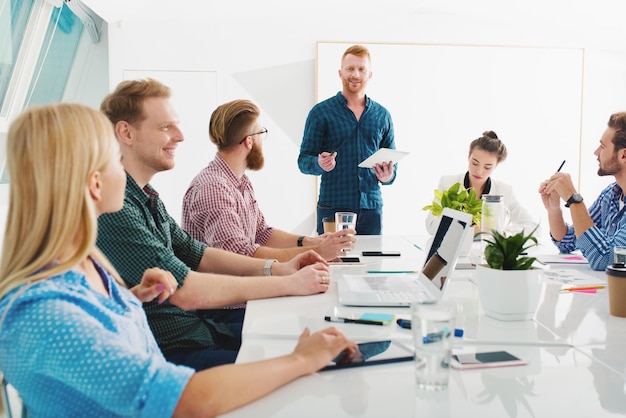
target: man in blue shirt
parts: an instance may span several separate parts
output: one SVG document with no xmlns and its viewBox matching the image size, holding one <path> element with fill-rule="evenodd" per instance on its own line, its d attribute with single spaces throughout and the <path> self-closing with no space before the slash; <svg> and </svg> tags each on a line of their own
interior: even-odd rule
<svg viewBox="0 0 626 418">
<path fill-rule="evenodd" d="M 607 127 L 600 139 L 600 144 L 594 153 L 599 163 L 598 175 L 603 176 L 613 175 L 616 181 L 605 188 L 588 210 L 581 195 L 577 192 L 569 174 L 558 172 L 540 185 L 539 191 L 548 213 L 551 237 L 562 253 L 580 250 L 587 259 L 592 269 L 602 271 L 613 262 L 613 247 L 626 245 L 626 221 L 623 190 L 626 186 L 626 112 L 619 112 L 610 116 Z M 569 207 L 573 225 L 566 224 L 562 215 L 561 199 L 566 202 L 565 207 Z"/>
<path fill-rule="evenodd" d="M 369 50 L 361 45 L 353 45 L 344 52 L 339 73 L 343 88 L 337 95 L 319 103 L 311 110 L 307 118 L 298 163 L 300 171 L 305 174 L 321 175 L 321 183 L 317 209 L 317 233 L 323 234 L 323 217 L 333 217 L 336 211 L 349 211 L 357 213 L 357 224 L 356 229 L 358 234 L 380 235 L 382 231 L 382 196 L 379 184 L 392 184 L 395 179 L 397 167 L 391 161 L 376 165 L 372 168 L 359 168 L 358 164 L 381 148 L 395 149 L 393 124 L 390 113 L 382 106 L 365 95 L 365 87 L 372 76 Z"/>
</svg>

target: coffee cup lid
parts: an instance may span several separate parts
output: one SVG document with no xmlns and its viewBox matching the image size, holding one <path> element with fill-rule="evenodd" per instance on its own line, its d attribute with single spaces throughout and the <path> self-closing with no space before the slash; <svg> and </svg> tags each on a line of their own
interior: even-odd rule
<svg viewBox="0 0 626 418">
<path fill-rule="evenodd" d="M 606 269 L 607 274 L 618 277 L 626 277 L 626 265 L 619 263 L 615 263 L 617 264 L 609 265 Z"/>
</svg>

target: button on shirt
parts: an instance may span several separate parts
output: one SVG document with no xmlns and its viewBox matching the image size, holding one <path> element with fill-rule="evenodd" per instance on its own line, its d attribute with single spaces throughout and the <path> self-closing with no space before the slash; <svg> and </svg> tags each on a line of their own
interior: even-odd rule
<svg viewBox="0 0 626 418">
<path fill-rule="evenodd" d="M 249 256 L 253 256 L 258 247 L 266 245 L 274 229 L 267 224 L 256 200 L 253 187 L 249 179 L 245 174 L 239 179 L 220 155 L 217 153 L 213 161 L 193 179 L 185 195 L 183 202 L 182 227 L 194 238 L 207 244 L 212 247 Z"/>
<path fill-rule="evenodd" d="M 130 288 L 139 284 L 145 270 L 155 267 L 170 271 L 181 287 L 190 270 L 196 270 L 207 245 L 194 239 L 177 225 L 174 219 L 170 217 L 156 191 L 148 184 L 143 191 L 131 176 L 127 174 L 127 181 L 124 205 L 121 211 L 101 215 L 98 220 L 98 232 L 97 245 L 108 258 Z M 160 347 L 165 354 L 181 349 L 212 348 L 216 346 L 211 332 L 217 332 L 232 337 L 230 330 L 225 326 L 208 319 L 201 318 L 196 310 L 185 311 L 174 305 L 166 302 L 160 305 L 156 300 L 143 305 L 147 315 L 149 324 Z"/>
<path fill-rule="evenodd" d="M 359 120 L 348 107 L 346 98 L 339 91 L 337 95 L 319 103 L 311 109 L 307 118 L 298 161 L 299 168 L 303 174 L 321 175 L 321 181 L 318 205 L 322 206 L 355 210 L 362 209 L 376 209 L 382 207 L 382 196 L 378 180 L 372 168 L 359 168 L 358 164 L 382 148 L 395 149 L 393 122 L 390 113 L 381 105 L 367 97 L 364 111 Z M 335 168 L 329 172 L 325 172 L 318 164 L 318 154 L 325 152 L 337 152 Z M 390 181 L 384 184 L 392 184 L 395 180 L 397 165 L 394 165 L 394 174 Z"/>
<path fill-rule="evenodd" d="M 626 246 L 626 223 L 625 208 L 620 206 L 620 201 L 622 197 L 622 190 L 616 182 L 605 188 L 589 209 L 590 216 L 595 225 L 587 230 L 577 240 L 576 238 L 573 225 L 568 225 L 567 235 L 559 242 L 552 240 L 563 254 L 579 249 L 587 259 L 591 268 L 600 271 L 605 270 L 607 266 L 613 263 L 613 246 Z"/>
<path fill-rule="evenodd" d="M 193 373 L 193 369 L 168 363 L 163 357 L 150 330 L 139 300 L 126 289 L 122 288 L 103 270 L 99 268 L 110 294 L 110 298 L 96 292 L 89 286 L 83 273 L 70 271 L 33 284 L 18 295 L 26 284 L 11 291 L 0 300 L 0 317 L 6 314 L 0 329 L 0 367 L 6 378 L 19 392 L 26 406 L 29 416 L 38 417 L 124 416 L 143 417 L 170 417 L 186 385 Z"/>
</svg>

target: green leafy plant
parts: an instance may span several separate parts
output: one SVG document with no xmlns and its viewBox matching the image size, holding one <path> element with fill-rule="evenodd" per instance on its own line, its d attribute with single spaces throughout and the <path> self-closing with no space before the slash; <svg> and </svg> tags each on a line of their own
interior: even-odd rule
<svg viewBox="0 0 626 418">
<path fill-rule="evenodd" d="M 448 189 L 443 191 L 437 189 L 434 192 L 435 198 L 430 205 L 424 206 L 421 210 L 428 210 L 434 215 L 438 217 L 442 215 L 443 208 L 447 207 L 456 210 L 467 213 L 472 215 L 472 224 L 480 225 L 482 208 L 482 200 L 478 198 L 474 189 L 468 190 L 457 182 Z"/>
<path fill-rule="evenodd" d="M 538 227 L 538 225 L 526 236 L 523 231 L 513 235 L 505 236 L 494 230 L 487 232 L 481 232 L 476 235 L 486 235 L 489 237 L 484 239 L 486 243 L 484 254 L 485 259 L 490 268 L 502 270 L 526 270 L 530 269 L 535 261 L 537 261 L 536 257 L 530 257 L 526 255 L 527 250 L 538 245 L 538 241 L 534 234 Z M 530 240 L 531 243 L 527 245 Z"/>
</svg>

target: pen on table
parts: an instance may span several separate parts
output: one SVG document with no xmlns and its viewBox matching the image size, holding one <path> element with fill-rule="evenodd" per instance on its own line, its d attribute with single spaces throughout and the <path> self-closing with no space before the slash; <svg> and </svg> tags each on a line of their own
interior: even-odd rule
<svg viewBox="0 0 626 418">
<path fill-rule="evenodd" d="M 597 289 L 572 289 L 568 291 L 570 292 L 579 293 L 596 293 L 597 291 Z"/>
<path fill-rule="evenodd" d="M 417 250 L 422 250 L 422 248 L 416 244 L 413 244 L 415 248 L 419 249 Z"/>
<path fill-rule="evenodd" d="M 574 287 L 564 288 L 561 290 L 568 291 L 577 291 L 582 290 L 599 289 L 603 289 L 607 286 L 603 285 L 595 285 L 591 286 L 586 286 Z"/>
<path fill-rule="evenodd" d="M 559 167 L 556 172 L 558 172 L 556 173 L 560 172 L 566 161 L 567 160 L 563 160 L 563 161 Z"/>
<path fill-rule="evenodd" d="M 403 319 L 397 319 L 396 322 L 401 328 L 407 329 L 411 329 L 411 320 Z M 462 329 L 455 328 L 454 331 L 454 336 L 457 337 L 462 337 L 464 334 L 464 330 Z"/>
<path fill-rule="evenodd" d="M 349 318 L 337 317 L 325 316 L 324 320 L 329 322 L 344 323 L 353 323 L 357 324 L 376 325 L 377 325 L 381 326 L 385 324 L 381 321 L 369 320 L 353 319 Z"/>
<path fill-rule="evenodd" d="M 382 270 L 370 270 L 366 273 L 373 274 L 418 274 L 419 272 L 420 271 L 412 270 L 390 270 L 386 271 Z"/>
</svg>

